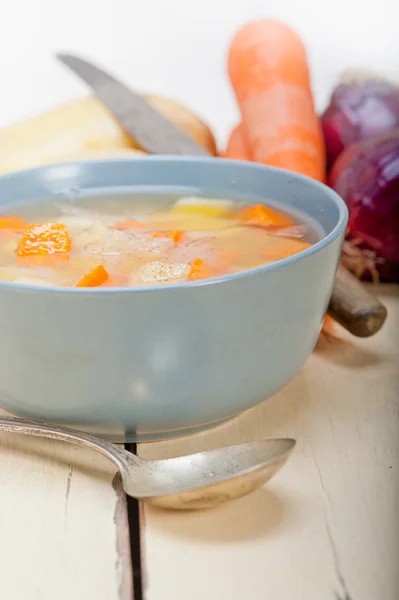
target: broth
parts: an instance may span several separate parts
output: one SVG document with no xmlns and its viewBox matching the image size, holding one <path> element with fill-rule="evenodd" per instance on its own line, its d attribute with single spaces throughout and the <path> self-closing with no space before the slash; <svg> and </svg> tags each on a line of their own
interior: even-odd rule
<svg viewBox="0 0 399 600">
<path fill-rule="evenodd" d="M 126 287 L 183 282 L 228 275 L 265 265 L 298 253 L 319 239 L 323 235 L 313 221 L 277 210 L 268 205 L 252 205 L 223 198 L 212 198 L 196 196 L 172 197 L 167 194 L 124 194 L 80 198 L 18 206 L 13 214 L 0 214 L 0 279 L 30 285 L 72 287 Z"/>
</svg>

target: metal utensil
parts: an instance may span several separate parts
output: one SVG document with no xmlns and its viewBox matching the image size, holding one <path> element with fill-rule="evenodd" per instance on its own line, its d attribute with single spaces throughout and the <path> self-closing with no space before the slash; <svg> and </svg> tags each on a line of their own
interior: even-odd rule
<svg viewBox="0 0 399 600">
<path fill-rule="evenodd" d="M 296 443 L 294 439 L 266 439 L 164 460 L 145 460 L 103 439 L 67 428 L 18 418 L 0 418 L 0 431 L 12 432 L 54 439 L 72 443 L 98 451 L 112 461 L 121 473 L 124 489 L 127 494 L 141 500 L 160 507 L 178 510 L 187 510 L 211 508 L 225 501 L 245 495 L 262 486 L 284 465 Z"/>
<path fill-rule="evenodd" d="M 202 156 L 210 156 L 204 148 L 177 126 L 162 115 L 143 98 L 94 65 L 74 55 L 61 53 L 56 55 L 57 59 L 74 72 L 94 90 L 96 95 L 113 114 L 125 130 L 129 134 L 138 142 L 142 149 L 152 154 L 168 154 Z"/>
</svg>

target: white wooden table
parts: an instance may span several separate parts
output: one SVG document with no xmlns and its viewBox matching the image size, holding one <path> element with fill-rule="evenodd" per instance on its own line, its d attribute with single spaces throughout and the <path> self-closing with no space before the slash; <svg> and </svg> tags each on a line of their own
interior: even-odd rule
<svg viewBox="0 0 399 600">
<path fill-rule="evenodd" d="M 289 436 L 298 439 L 297 449 L 285 467 L 263 490 L 208 512 L 174 513 L 141 507 L 141 584 L 144 600 L 243 600 L 287 600 L 397 600 L 399 596 L 398 476 L 399 438 L 399 290 L 393 286 L 379 287 L 380 296 L 389 308 L 389 318 L 382 332 L 372 339 L 336 341 L 322 337 L 314 354 L 294 381 L 272 399 L 218 429 L 181 440 L 141 445 L 138 454 L 148 457 L 165 457 L 268 436 Z M 129 600 L 133 597 L 131 561 L 126 503 L 113 468 L 98 455 L 56 442 L 37 440 L 15 435 L 0 434 L 0 598 L 6 600 Z"/>
</svg>

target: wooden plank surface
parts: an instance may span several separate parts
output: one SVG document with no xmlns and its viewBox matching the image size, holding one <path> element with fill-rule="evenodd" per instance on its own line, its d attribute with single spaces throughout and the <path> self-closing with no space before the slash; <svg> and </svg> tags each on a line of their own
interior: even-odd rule
<svg viewBox="0 0 399 600">
<path fill-rule="evenodd" d="M 0 600 L 129 600 L 133 599 L 129 539 L 125 499 L 119 477 L 108 461 L 96 453 L 67 444 L 20 435 L 0 433 Z"/>
<path fill-rule="evenodd" d="M 380 289 L 380 296 L 389 308 L 389 318 L 383 330 L 373 339 L 338 341 L 324 338 L 295 381 L 262 405 L 214 431 L 171 442 L 140 445 L 139 454 L 146 457 L 166 457 L 269 436 L 289 436 L 298 439 L 297 449 L 285 468 L 262 490 L 208 512 L 172 513 L 153 508 L 143 508 L 143 557 L 145 600 L 202 600 L 206 598 L 221 600 L 287 600 L 397 600 L 399 596 L 399 475 L 399 289 L 389 286 Z"/>
</svg>

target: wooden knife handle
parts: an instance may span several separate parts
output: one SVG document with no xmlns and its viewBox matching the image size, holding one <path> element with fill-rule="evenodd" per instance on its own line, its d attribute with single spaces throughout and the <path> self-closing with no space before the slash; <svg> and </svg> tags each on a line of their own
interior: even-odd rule
<svg viewBox="0 0 399 600">
<path fill-rule="evenodd" d="M 361 282 L 344 267 L 340 265 L 337 270 L 335 282 L 328 309 L 328 314 L 352 334 L 358 337 L 368 337 L 373 335 L 379 331 L 386 320 L 387 310 L 385 306 L 372 294 L 363 286 Z"/>
</svg>

